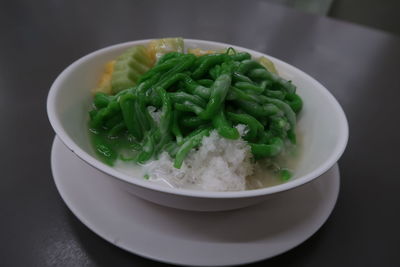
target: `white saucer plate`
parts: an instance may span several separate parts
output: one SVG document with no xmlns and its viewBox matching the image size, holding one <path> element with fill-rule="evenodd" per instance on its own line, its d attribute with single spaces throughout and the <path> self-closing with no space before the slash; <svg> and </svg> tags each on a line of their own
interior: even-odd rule
<svg viewBox="0 0 400 267">
<path fill-rule="evenodd" d="M 233 211 L 215 212 L 198 212 L 178 210 L 157 205 L 136 197 L 124 191 L 107 175 L 86 164 L 73 153 L 56 137 L 52 148 L 51 161 L 53 176 L 58 190 L 65 203 L 81 222 L 102 238 L 127 251 L 153 260 L 180 265 L 205 266 L 229 266 L 254 262 L 266 259 L 287 251 L 302 243 L 318 230 L 325 222 L 334 208 L 339 191 L 340 176 L 337 163 L 322 176 L 298 188 L 283 192 L 266 202 L 254 206 Z"/>
</svg>

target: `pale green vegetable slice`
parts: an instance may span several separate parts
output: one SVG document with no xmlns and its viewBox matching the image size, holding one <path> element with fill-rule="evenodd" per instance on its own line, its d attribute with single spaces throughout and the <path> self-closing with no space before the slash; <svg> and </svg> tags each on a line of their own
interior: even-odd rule
<svg viewBox="0 0 400 267">
<path fill-rule="evenodd" d="M 264 66 L 267 70 L 273 73 L 278 75 L 278 71 L 277 71 L 273 62 L 267 58 L 265 57 L 260 57 L 258 60 L 260 64 Z"/>
<path fill-rule="evenodd" d="M 146 47 L 140 45 L 131 48 L 118 57 L 116 61 L 114 66 L 114 70 L 111 77 L 111 85 L 112 93 L 116 94 L 118 92 L 128 88 L 134 86 L 139 77 L 150 69 L 153 65 L 153 61 L 149 55 Z"/>
</svg>

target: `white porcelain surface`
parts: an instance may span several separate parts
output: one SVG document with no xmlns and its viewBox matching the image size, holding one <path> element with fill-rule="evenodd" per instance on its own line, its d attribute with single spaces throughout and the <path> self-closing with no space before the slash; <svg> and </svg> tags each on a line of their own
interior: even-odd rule
<svg viewBox="0 0 400 267">
<path fill-rule="evenodd" d="M 184 265 L 214 266 L 243 264 L 269 258 L 284 252 L 302 243 L 319 229 L 329 216 L 336 202 L 339 190 L 339 170 L 336 164 L 322 176 L 310 183 L 292 190 L 281 193 L 278 198 L 250 207 L 233 211 L 215 212 L 200 212 L 186 211 L 164 207 L 145 201 L 119 189 L 108 176 L 83 162 L 72 153 L 56 138 L 53 144 L 51 159 L 53 175 L 57 187 L 66 204 L 77 217 L 88 227 L 106 240 L 123 249 L 141 256 L 159 261 Z"/>
<path fill-rule="evenodd" d="M 321 175 L 334 165 L 342 154 L 346 146 L 348 137 L 348 127 L 345 115 L 341 107 L 328 90 L 311 77 L 298 69 L 280 60 L 270 57 L 283 77 L 293 81 L 298 88 L 298 94 L 304 99 L 304 107 L 299 118 L 298 125 L 299 132 L 303 137 L 303 151 L 301 159 L 296 170 L 294 179 L 284 184 L 261 189 L 236 192 L 209 192 L 170 188 L 149 182 L 140 177 L 131 177 L 116 170 L 104 164 L 97 159 L 89 142 L 87 130 L 88 112 L 92 98 L 90 89 L 95 87 L 103 67 L 106 62 L 117 57 L 120 53 L 130 46 L 147 43 L 148 39 L 108 47 L 92 53 L 80 59 L 72 64 L 61 73 L 52 86 L 48 95 L 47 108 L 49 119 L 57 135 L 66 146 L 83 160 L 105 173 L 117 183 L 122 183 L 124 188 L 137 195 L 157 203 L 179 208 L 193 210 L 224 210 L 246 206 L 262 201 L 271 194 L 280 192 L 297 187 L 311 181 Z M 209 49 L 222 49 L 232 45 L 214 42 L 185 39 L 185 47 L 199 47 Z M 259 58 L 263 54 L 240 47 L 232 46 L 238 51 L 246 51 Z"/>
</svg>

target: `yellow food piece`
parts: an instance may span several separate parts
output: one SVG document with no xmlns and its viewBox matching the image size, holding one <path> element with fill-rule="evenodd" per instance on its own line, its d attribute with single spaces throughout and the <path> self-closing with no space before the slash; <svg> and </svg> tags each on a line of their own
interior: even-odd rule
<svg viewBox="0 0 400 267">
<path fill-rule="evenodd" d="M 156 55 L 156 45 L 154 41 L 151 41 L 147 46 L 147 53 L 150 58 L 154 64 L 155 61 L 156 59 L 155 53 Z"/>
<path fill-rule="evenodd" d="M 198 48 L 193 48 L 195 49 L 188 49 L 188 53 L 193 54 L 196 56 L 200 56 L 210 54 L 214 54 L 218 52 L 214 50 L 206 50 Z"/>
<path fill-rule="evenodd" d="M 147 49 L 149 57 L 155 62 L 163 55 L 170 52 L 179 52 L 183 53 L 184 51 L 184 43 L 183 38 L 165 38 L 161 39 L 157 39 L 153 40 L 147 45 Z"/>
<path fill-rule="evenodd" d="M 100 92 L 108 94 L 112 94 L 111 87 L 111 80 L 112 74 L 114 70 L 115 60 L 114 60 L 106 63 L 105 66 L 104 71 L 101 76 L 97 87 L 92 90 L 93 95 L 94 94 Z"/>
</svg>

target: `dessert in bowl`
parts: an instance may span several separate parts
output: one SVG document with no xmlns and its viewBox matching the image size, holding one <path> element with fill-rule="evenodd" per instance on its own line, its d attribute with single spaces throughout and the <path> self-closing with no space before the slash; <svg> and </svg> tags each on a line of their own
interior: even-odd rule
<svg viewBox="0 0 400 267">
<path fill-rule="evenodd" d="M 65 69 L 54 82 L 50 90 L 47 103 L 48 116 L 57 135 L 66 146 L 84 161 L 93 167 L 109 175 L 110 179 L 124 189 L 144 199 L 166 206 L 190 210 L 211 211 L 235 209 L 258 203 L 270 197 L 278 197 L 279 193 L 302 185 L 319 177 L 337 162 L 346 147 L 348 136 L 348 127 L 345 115 L 339 104 L 329 91 L 311 77 L 298 69 L 278 59 L 244 48 L 226 44 L 208 41 L 184 39 L 185 50 L 181 54 L 195 54 L 194 62 L 204 54 L 218 54 L 229 60 L 239 54 L 249 54 L 251 58 L 242 58 L 237 67 L 245 61 L 265 58 L 272 63 L 282 80 L 277 81 L 297 86 L 296 93 L 304 102 L 301 111 L 291 106 L 297 113 L 296 125 L 282 122 L 287 132 L 295 133 L 297 140 L 293 141 L 293 136 L 286 133 L 281 138 L 284 142 L 267 141 L 264 145 L 259 142 L 261 130 L 252 136 L 252 129 L 243 117 L 250 118 L 258 116 L 250 107 L 232 104 L 239 97 L 230 91 L 243 88 L 234 77 L 228 82 L 236 88 L 223 94 L 224 112 L 231 127 L 220 127 L 222 121 L 215 119 L 217 111 L 204 115 L 207 111 L 214 110 L 207 99 L 216 95 L 204 96 L 205 105 L 200 109 L 186 111 L 179 101 L 181 96 L 196 95 L 195 91 L 186 92 L 177 85 L 172 89 L 165 90 L 174 101 L 172 107 L 184 114 L 188 112 L 203 119 L 208 130 L 200 129 L 203 134 L 194 145 L 190 130 L 194 132 L 199 129 L 190 129 L 183 133 L 180 141 L 175 141 L 178 135 L 167 126 L 167 130 L 154 136 L 158 137 L 154 145 L 159 151 L 149 155 L 144 148 L 151 129 L 137 133 L 135 128 L 129 129 L 129 121 L 125 121 L 126 113 L 122 110 L 120 131 L 132 134 L 139 146 L 136 152 L 124 157 L 114 157 L 112 162 L 103 159 L 90 133 L 91 123 L 102 107 L 92 108 L 93 98 L 92 88 L 99 88 L 98 80 L 104 73 L 104 65 L 117 59 L 134 47 L 147 47 L 151 40 L 141 40 L 111 46 L 94 52 L 78 60 Z M 254 168 L 264 164 L 277 165 L 269 158 L 278 159 L 286 149 L 273 149 L 277 143 L 282 147 L 289 143 L 295 143 L 297 148 L 290 171 L 283 165 L 272 170 L 285 179 L 265 179 L 262 170 L 268 173 L 268 168 Z M 122 82 L 111 84 L 102 87 L 103 93 L 113 95 L 122 106 L 126 97 L 120 92 L 134 90 L 147 80 L 143 77 L 155 67 L 151 66 L 140 75 L 136 85 L 127 85 Z M 191 72 L 186 68 L 180 77 L 196 77 L 195 83 L 201 80 L 209 80 L 222 86 L 224 70 L 219 70 L 214 76 L 205 72 L 199 75 L 194 66 Z M 284 110 L 283 106 L 270 95 L 265 96 L 264 91 L 256 96 L 255 102 L 264 98 Z M 165 115 L 163 104 L 153 103 L 155 114 L 159 109 L 161 120 L 169 117 Z M 224 61 L 221 66 L 231 72 L 235 67 L 229 67 Z M 265 133 L 272 122 L 262 122 Z M 218 155 L 210 153 L 211 147 L 220 151 Z M 255 79 L 260 76 L 255 72 L 247 75 Z M 210 84 L 211 93 L 217 89 L 216 85 Z M 156 93 L 148 97 L 155 99 L 161 95 Z M 125 162 L 120 159 L 133 158 L 133 162 Z M 160 64 L 157 60 L 163 60 L 162 56 L 155 59 L 155 65 Z M 201 92 L 197 98 L 201 107 Z M 89 115 L 89 110 L 95 110 L 94 115 Z M 159 129 L 161 124 L 155 124 L 154 129 Z M 112 92 L 114 84 L 117 91 Z M 252 165 L 247 168 L 241 164 Z M 152 114 L 155 122 L 157 115 Z M 244 87 L 244 91 L 253 89 Z M 166 142 L 162 137 L 168 136 Z M 194 146 L 186 148 L 189 143 Z M 168 151 L 167 147 L 175 147 Z M 263 117 L 257 117 L 260 122 Z"/>
</svg>

